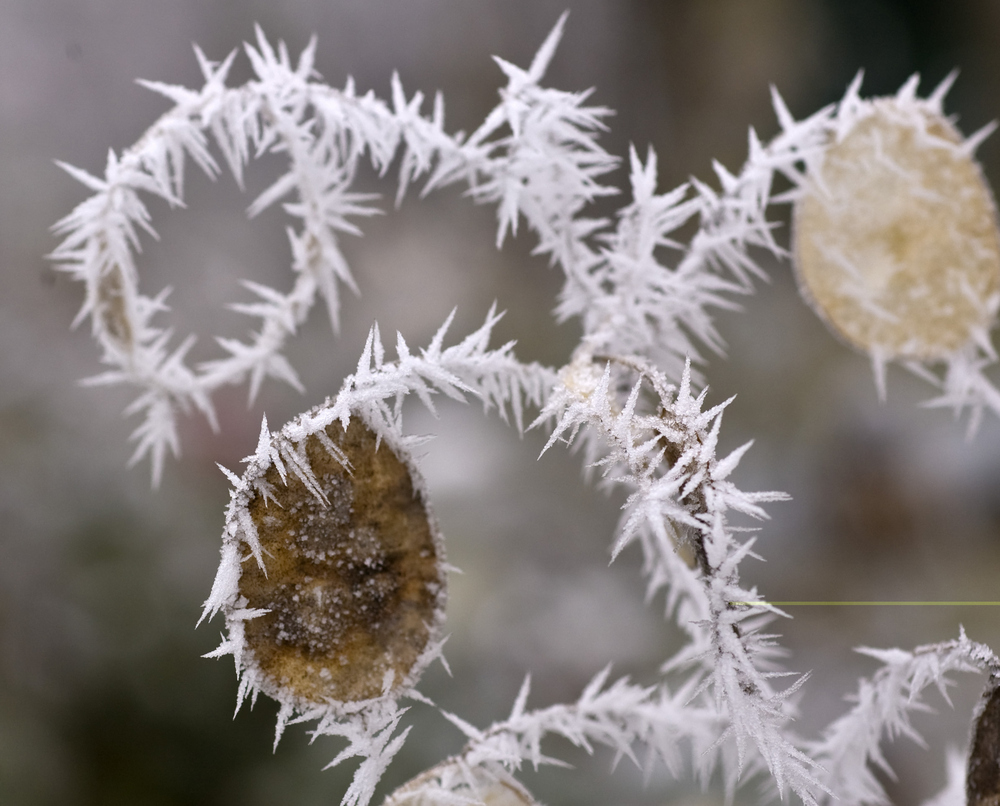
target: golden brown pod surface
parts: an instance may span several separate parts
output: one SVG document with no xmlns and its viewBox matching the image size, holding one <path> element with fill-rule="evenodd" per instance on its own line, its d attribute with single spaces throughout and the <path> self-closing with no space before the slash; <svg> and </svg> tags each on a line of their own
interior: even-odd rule
<svg viewBox="0 0 1000 806">
<path fill-rule="evenodd" d="M 969 343 L 975 332 L 990 329 L 1000 284 L 1000 245 L 992 196 L 975 161 L 963 146 L 960 135 L 945 118 L 925 110 L 902 109 L 894 98 L 874 100 L 872 111 L 854 124 L 839 142 L 829 145 L 814 175 L 807 179 L 795 211 L 795 257 L 800 290 L 826 322 L 853 346 L 889 358 L 942 359 Z"/>
<path fill-rule="evenodd" d="M 327 504 L 320 502 L 301 480 L 290 475 L 286 486 L 273 466 L 264 475 L 274 492 L 266 503 L 259 494 L 250 501 L 249 512 L 257 528 L 266 572 L 251 560 L 244 562 L 238 590 L 252 608 L 265 608 L 271 612 L 245 622 L 246 645 L 262 675 L 276 688 L 309 702 L 353 702 L 381 696 L 387 673 L 392 673 L 391 690 L 412 682 L 412 672 L 435 633 L 443 611 L 445 585 L 440 543 L 420 486 L 415 486 L 410 468 L 383 441 L 376 451 L 376 434 L 355 416 L 346 431 L 336 422 L 327 427 L 326 433 L 348 458 L 350 473 L 313 435 L 306 440 L 305 452 Z"/>
</svg>

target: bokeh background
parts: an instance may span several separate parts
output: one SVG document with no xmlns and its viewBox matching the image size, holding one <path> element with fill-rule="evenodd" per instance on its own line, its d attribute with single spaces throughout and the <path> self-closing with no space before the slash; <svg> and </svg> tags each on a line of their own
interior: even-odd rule
<svg viewBox="0 0 1000 806">
<path fill-rule="evenodd" d="M 925 92 L 956 66 L 963 71 L 947 105 L 967 134 L 1000 114 L 1000 5 L 992 0 L 253 0 L 3 0 L 0 17 L 0 804 L 122 804 L 338 804 L 351 770 L 320 771 L 340 747 L 293 727 L 272 754 L 273 705 L 263 701 L 232 718 L 236 684 L 231 663 L 200 659 L 217 644 L 220 623 L 193 628 L 215 572 L 227 485 L 215 462 L 234 468 L 253 449 L 263 411 L 273 428 L 334 391 L 354 365 L 372 321 L 421 345 L 457 305 L 456 336 L 477 325 L 494 299 L 509 312 L 496 338 L 518 338 L 520 357 L 561 364 L 579 335 L 574 323 L 556 326 L 550 315 L 560 276 L 530 254 L 533 240 L 524 233 L 496 252 L 493 210 L 474 208 L 455 191 L 403 202 L 346 245 L 363 296 L 348 300 L 339 338 L 318 309 L 290 355 L 308 388 L 305 396 L 271 384 L 248 409 L 244 390 L 230 390 L 217 400 L 224 428 L 216 435 L 195 417 L 184 423 L 182 460 L 169 462 L 161 489 L 151 491 L 147 466 L 129 468 L 127 391 L 82 388 L 77 380 L 101 369 L 86 326 L 70 331 L 82 290 L 52 270 L 44 257 L 56 244 L 48 228 L 86 194 L 53 160 L 101 172 L 108 148 L 125 149 L 166 109 L 166 101 L 133 83 L 139 77 L 195 86 L 200 82 L 191 42 L 217 60 L 252 36 L 254 22 L 296 52 L 318 34 L 317 69 L 335 86 L 352 76 L 384 97 L 395 68 L 409 91 L 445 92 L 450 129 L 472 129 L 494 103 L 501 76 L 490 54 L 525 65 L 564 8 L 572 13 L 548 80 L 562 89 L 595 88 L 593 100 L 618 110 L 603 143 L 616 154 L 651 144 L 658 150 L 662 189 L 710 172 L 713 157 L 736 171 L 745 157 L 747 125 L 766 138 L 777 132 L 767 88 L 776 84 L 797 117 L 835 100 L 862 66 L 867 93 L 888 93 L 919 70 Z M 774 265 L 770 283 L 719 322 L 730 349 L 705 367 L 714 402 L 738 392 L 723 425 L 726 447 L 757 440 L 735 479 L 747 489 L 786 489 L 794 501 L 774 506 L 758 546 L 767 563 L 745 562 L 744 574 L 772 599 L 996 600 L 1000 557 L 1000 424 L 989 418 L 972 441 L 946 412 L 918 407 L 932 390 L 899 371 L 890 371 L 888 403 L 878 404 L 867 360 L 837 342 L 798 299 L 788 265 Z M 411 430 L 438 434 L 421 461 L 454 566 L 449 613 L 451 679 L 438 667 L 427 674 L 425 690 L 443 706 L 482 726 L 507 713 L 525 672 L 532 671 L 536 706 L 569 699 L 610 660 L 616 672 L 649 682 L 679 639 L 661 617 L 662 601 L 645 606 L 633 551 L 608 568 L 608 546 L 621 502 L 582 482 L 579 458 L 556 449 L 536 462 L 543 434 L 517 435 L 473 404 L 442 406 L 438 421 L 414 410 Z M 267 163 L 249 171 L 249 192 L 190 173 L 187 211 L 152 207 L 161 242 L 147 241 L 141 267 L 147 294 L 171 284 L 176 331 L 201 333 L 198 357 L 213 356 L 213 335 L 240 335 L 248 324 L 222 306 L 240 298 L 239 277 L 286 283 L 285 222 L 277 211 L 248 223 L 242 211 L 277 168 Z M 1000 648 L 1000 609 L 942 608 L 800 609 L 780 625 L 792 669 L 814 672 L 801 699 L 800 730 L 811 736 L 845 707 L 841 699 L 875 667 L 852 646 L 907 646 L 954 637 L 963 623 L 971 636 Z M 657 770 L 647 784 L 625 761 L 612 775 L 610 755 L 571 755 L 579 768 L 524 775 L 539 800 L 551 804 L 722 803 L 718 787 L 704 793 Z M 902 740 L 887 751 L 900 776 L 887 784 L 895 804 L 918 803 L 942 785 L 946 747 L 964 748 L 981 679 L 970 678 L 936 714 L 919 718 L 928 748 Z M 417 706 L 413 736 L 385 781 L 392 787 L 462 746 L 461 736 L 430 708 Z M 1000 142 L 995 136 L 979 150 L 986 174 L 997 185 Z M 250 75 L 244 59 L 234 69 L 234 82 Z M 737 799 L 755 801 L 752 785 Z"/>
</svg>

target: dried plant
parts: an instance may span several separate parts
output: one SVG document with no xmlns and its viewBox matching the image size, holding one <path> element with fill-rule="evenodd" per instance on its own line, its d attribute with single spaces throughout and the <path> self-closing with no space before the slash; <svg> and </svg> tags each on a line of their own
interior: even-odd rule
<svg viewBox="0 0 1000 806">
<path fill-rule="evenodd" d="M 541 745 L 555 734 L 588 751 L 600 744 L 648 769 L 660 761 L 675 776 L 722 774 L 728 794 L 754 775 L 768 775 L 775 796 L 792 792 L 804 802 L 885 803 L 886 795 L 870 768 L 885 767 L 882 739 L 915 734 L 909 718 L 930 683 L 944 692 L 954 672 L 980 670 L 990 675 L 987 698 L 976 724 L 967 780 L 970 804 L 997 802 L 996 684 L 1000 663 L 990 649 L 965 637 L 913 650 L 866 650 L 882 667 L 859 686 L 854 706 L 813 741 L 795 733 L 793 696 L 807 681 L 785 670 L 766 624 L 783 613 L 741 582 L 739 567 L 757 540 L 732 522 L 734 513 L 761 521 L 781 492 L 743 492 L 730 479 L 749 444 L 721 458 L 716 452 L 725 404 L 705 409 L 704 353 L 722 348 L 712 317 L 763 278 L 759 255 L 785 256 L 767 216 L 770 204 L 795 204 L 794 258 L 803 295 L 841 338 L 870 355 L 882 394 L 886 362 L 898 361 L 939 388 L 933 403 L 969 413 L 973 430 L 984 410 L 1000 414 L 1000 395 L 983 371 L 997 360 L 989 339 L 1000 302 L 1000 252 L 993 199 L 972 156 L 987 129 L 964 141 L 941 108 L 951 78 L 922 100 L 914 77 L 892 98 L 863 100 L 860 74 L 840 102 L 797 122 L 773 92 L 781 133 L 766 145 L 750 130 L 748 160 L 737 175 L 716 164 L 719 189 L 698 181 L 658 194 L 656 154 L 629 153 L 630 198 L 613 221 L 588 216 L 595 199 L 620 192 L 602 180 L 619 162 L 597 143 L 609 110 L 586 105 L 588 94 L 557 91 L 541 84 L 564 28 L 563 15 L 526 70 L 496 59 L 507 80 L 497 106 L 469 136 L 448 134 L 440 95 L 427 116 L 419 93 L 409 99 L 395 76 L 390 101 L 323 84 L 313 70 L 315 39 L 294 64 L 283 44 L 274 49 L 262 33 L 245 50 L 256 76 L 240 88 L 225 83 L 236 52 L 217 64 L 195 50 L 206 82 L 199 90 L 146 82 L 176 104 L 129 150 L 110 154 L 103 178 L 63 166 L 95 193 L 57 224 L 55 264 L 86 285 L 83 309 L 109 368 L 90 383 L 135 386 L 135 461 L 149 456 L 155 485 L 168 451 L 179 452 L 176 417 L 193 407 L 216 424 L 211 394 L 223 385 L 248 383 L 251 399 L 267 377 L 301 386 L 283 350 L 321 296 L 336 330 L 342 286 L 358 290 L 338 242 L 376 208 L 351 185 L 363 161 L 382 174 L 398 163 L 398 199 L 418 180 L 424 194 L 459 183 L 476 203 L 497 205 L 497 246 L 524 221 L 538 239 L 536 250 L 565 274 L 556 316 L 581 320 L 583 337 L 561 369 L 522 363 L 510 344 L 490 348 L 495 309 L 478 330 L 445 347 L 450 317 L 426 347 L 414 351 L 399 334 L 391 361 L 374 326 L 356 368 L 335 395 L 271 433 L 266 424 L 241 476 L 225 470 L 232 484 L 220 566 L 202 618 L 224 613 L 227 634 L 213 656 L 234 655 L 242 699 L 264 693 L 280 702 L 277 737 L 291 720 L 314 722 L 313 732 L 348 741 L 333 763 L 361 758 L 343 804 L 364 806 L 409 733 L 401 700 L 430 703 L 418 688 L 422 671 L 442 654 L 446 569 L 443 545 L 402 421 L 404 399 L 413 394 L 433 412 L 435 395 L 478 400 L 516 426 L 548 429 L 548 445 L 581 443 L 587 464 L 628 495 L 612 552 L 638 543 L 649 598 L 665 593 L 665 614 L 686 632 L 688 643 L 644 686 L 599 672 L 575 702 L 530 709 L 527 678 L 508 718 L 483 729 L 445 713 L 467 739 L 466 747 L 390 795 L 391 804 L 532 804 L 533 798 L 515 777 L 522 765 L 554 762 Z M 165 299 L 141 294 L 136 263 L 140 231 L 154 234 L 143 193 L 181 206 L 186 159 L 214 178 L 224 162 L 239 183 L 251 157 L 274 152 L 286 155 L 289 169 L 249 206 L 251 217 L 279 202 L 296 223 L 288 229 L 294 282 L 288 293 L 247 280 L 256 301 L 235 306 L 260 323 L 248 342 L 219 339 L 226 356 L 192 368 L 186 361 L 190 338 L 173 346 Z M 935 802 L 957 804 L 962 786 L 951 785 Z M 791 189 L 773 194 L 776 176 Z"/>
</svg>

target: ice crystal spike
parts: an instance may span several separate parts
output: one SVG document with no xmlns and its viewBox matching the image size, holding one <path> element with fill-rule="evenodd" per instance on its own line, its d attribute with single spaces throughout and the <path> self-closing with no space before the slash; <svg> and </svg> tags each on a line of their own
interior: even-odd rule
<svg viewBox="0 0 1000 806">
<path fill-rule="evenodd" d="M 849 119 L 816 165 L 812 166 L 795 211 L 795 259 L 801 292 L 832 330 L 852 345 L 881 359 L 938 360 L 948 358 L 974 341 L 977 334 L 990 330 L 994 322 L 1000 290 L 1000 246 L 994 201 L 980 171 L 954 126 L 934 108 L 935 102 L 916 99 L 901 91 L 899 96 L 858 103 L 856 109 L 841 111 Z"/>
</svg>

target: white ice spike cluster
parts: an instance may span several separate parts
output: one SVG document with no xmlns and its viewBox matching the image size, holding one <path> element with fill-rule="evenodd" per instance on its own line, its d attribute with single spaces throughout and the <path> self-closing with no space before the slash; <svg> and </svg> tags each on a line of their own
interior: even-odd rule
<svg viewBox="0 0 1000 806">
<path fill-rule="evenodd" d="M 556 735 L 589 752 L 600 745 L 650 771 L 657 762 L 678 778 L 690 773 L 706 784 L 719 771 L 729 797 L 750 778 L 766 776 L 773 796 L 793 794 L 804 803 L 884 804 L 886 796 L 869 766 L 886 767 L 881 740 L 915 733 L 908 718 L 929 683 L 945 692 L 952 672 L 978 670 L 1000 679 L 1000 663 L 989 649 L 966 638 L 913 650 L 866 650 L 883 668 L 860 685 L 855 705 L 813 742 L 794 732 L 795 696 L 808 677 L 785 670 L 767 623 L 784 614 L 740 581 L 739 565 L 756 547 L 746 524 L 767 519 L 762 505 L 785 498 L 780 492 L 743 492 L 731 478 L 750 443 L 721 458 L 716 455 L 725 403 L 707 409 L 702 354 L 725 349 L 712 319 L 763 278 L 760 256 L 786 257 L 767 216 L 771 203 L 796 203 L 798 272 L 805 296 L 839 334 L 870 355 L 881 386 L 886 362 L 896 360 L 941 388 L 933 404 L 971 411 L 973 427 L 983 409 L 1000 413 L 1000 395 L 982 371 L 997 360 L 988 336 L 1000 302 L 1000 276 L 991 275 L 990 197 L 971 158 L 981 135 L 963 141 L 939 120 L 946 84 L 924 100 L 910 81 L 892 101 L 859 97 L 860 76 L 841 101 L 797 122 L 773 91 L 780 132 L 769 144 L 750 131 L 748 160 L 737 175 L 715 163 L 718 189 L 699 181 L 658 193 L 656 153 L 629 151 L 628 198 L 608 220 L 591 214 L 593 201 L 621 192 L 603 181 L 620 163 L 597 143 L 610 110 L 587 105 L 588 95 L 551 89 L 541 83 L 565 28 L 563 14 L 527 69 L 496 59 L 506 79 L 498 104 L 470 136 L 447 134 L 441 95 L 427 116 L 419 93 L 410 98 L 393 75 L 390 100 L 325 85 L 314 71 L 315 39 L 294 64 L 283 44 L 274 48 L 260 31 L 246 50 L 256 76 L 240 88 L 225 85 L 236 52 L 216 64 L 196 50 L 206 84 L 198 90 L 145 82 L 175 104 L 128 150 L 110 153 L 103 178 L 63 165 L 94 193 L 54 227 L 63 239 L 51 257 L 87 289 L 78 320 L 89 319 L 107 368 L 91 384 L 127 384 L 137 390 L 134 462 L 149 456 L 155 485 L 168 452 L 178 453 L 177 416 L 196 408 L 216 427 L 211 395 L 223 385 L 247 383 L 251 400 L 268 377 L 302 388 L 284 350 L 320 296 L 336 332 L 343 288 L 359 293 L 338 241 L 376 211 L 372 197 L 351 189 L 363 159 L 382 175 L 398 160 L 397 201 L 419 180 L 424 194 L 460 182 L 476 203 L 497 205 L 497 248 L 524 221 L 537 238 L 536 250 L 565 275 L 556 317 L 580 319 L 583 337 L 561 369 L 520 362 L 509 343 L 493 349 L 489 340 L 500 315 L 492 308 L 480 328 L 446 348 L 450 316 L 425 349 L 413 350 L 399 334 L 391 361 L 373 325 L 355 371 L 335 394 L 272 433 L 266 425 L 242 475 L 232 473 L 221 563 L 202 618 L 224 614 L 227 632 L 213 656 L 234 656 L 243 700 L 264 693 L 280 702 L 277 735 L 292 721 L 315 721 L 314 733 L 348 741 L 333 763 L 361 758 L 343 806 L 368 806 L 384 771 L 408 736 L 401 699 L 430 704 L 417 688 L 422 670 L 441 656 L 445 598 L 444 545 L 411 452 L 418 440 L 403 429 L 403 403 L 411 394 L 434 413 L 434 397 L 475 398 L 516 425 L 551 429 L 548 445 L 582 443 L 587 464 L 628 495 L 611 554 L 639 545 L 649 600 L 663 593 L 665 614 L 684 630 L 689 641 L 646 686 L 599 672 L 575 702 L 530 709 L 527 678 L 508 718 L 482 729 L 449 712 L 444 715 L 468 739 L 465 748 L 388 796 L 389 804 L 534 804 L 515 776 L 522 766 L 557 762 L 542 746 Z M 280 202 L 289 217 L 292 282 L 287 292 L 246 280 L 255 300 L 234 306 L 259 324 L 247 341 L 219 339 L 224 356 L 193 368 L 185 362 L 193 337 L 172 346 L 165 294 L 147 298 L 139 290 L 140 235 L 155 235 L 143 194 L 182 206 L 186 159 L 214 178 L 224 162 L 240 186 L 250 158 L 269 152 L 285 154 L 289 168 L 247 210 L 251 217 Z M 951 271 L 947 293 L 968 303 L 971 319 L 938 323 L 933 333 L 900 332 L 904 309 L 929 292 L 898 287 L 910 263 L 861 259 L 887 251 L 878 231 L 855 252 L 830 237 L 837 227 L 809 205 L 828 203 L 835 190 L 862 198 L 870 189 L 838 174 L 838 153 L 883 118 L 907 156 L 878 150 L 878 164 L 931 155 L 925 172 L 967 177 L 984 259 L 975 272 Z M 821 285 L 840 269 L 810 274 L 817 261 L 842 267 L 841 282 Z M 954 786 L 934 802 L 956 806 Z M 792 190 L 774 195 L 776 178 Z"/>
</svg>

